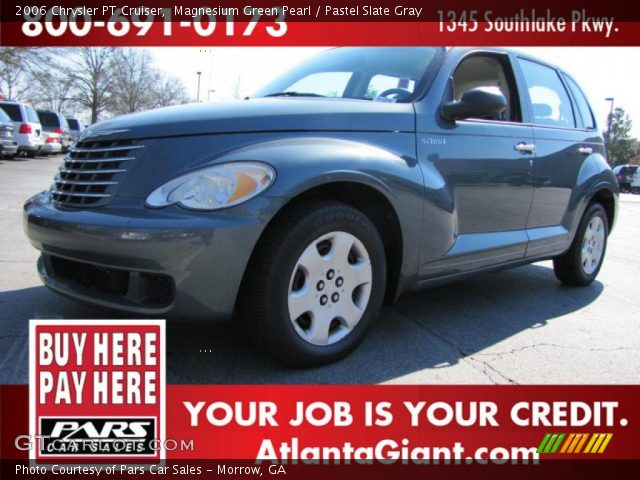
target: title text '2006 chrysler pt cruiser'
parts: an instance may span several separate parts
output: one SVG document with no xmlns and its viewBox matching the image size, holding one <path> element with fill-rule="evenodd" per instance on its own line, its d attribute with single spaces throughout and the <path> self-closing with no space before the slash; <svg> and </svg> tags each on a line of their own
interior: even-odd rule
<svg viewBox="0 0 640 480">
<path fill-rule="evenodd" d="M 42 252 L 37 269 L 49 288 L 82 301 L 150 316 L 238 318 L 258 343 L 286 362 L 301 365 L 323 364 L 344 357 L 361 341 L 385 302 L 392 303 L 401 292 L 458 279 L 468 274 L 553 258 L 556 277 L 570 285 L 586 285 L 593 281 L 602 266 L 608 235 L 616 214 L 618 187 L 604 155 L 604 145 L 588 101 L 575 80 L 558 68 L 516 52 L 499 49 L 404 48 L 340 48 L 325 51 L 267 85 L 252 98 L 237 102 L 178 106 L 119 117 L 88 128 L 66 158 L 50 190 L 29 198 L 24 207 L 24 226 L 31 243 Z"/>
</svg>

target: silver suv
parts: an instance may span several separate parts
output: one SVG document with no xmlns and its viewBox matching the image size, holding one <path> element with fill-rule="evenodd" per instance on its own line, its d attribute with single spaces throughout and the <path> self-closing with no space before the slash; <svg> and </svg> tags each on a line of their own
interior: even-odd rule
<svg viewBox="0 0 640 480">
<path fill-rule="evenodd" d="M 1 101 L 0 106 L 7 114 L 13 122 L 14 130 L 14 140 L 18 145 L 18 154 L 23 153 L 29 156 L 36 156 L 42 148 L 44 142 L 40 120 L 35 110 L 29 105 L 24 103 L 12 101 Z"/>
</svg>

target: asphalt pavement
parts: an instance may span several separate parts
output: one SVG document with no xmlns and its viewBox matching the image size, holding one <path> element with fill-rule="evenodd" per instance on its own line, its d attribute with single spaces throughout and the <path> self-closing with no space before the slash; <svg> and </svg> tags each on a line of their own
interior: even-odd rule
<svg viewBox="0 0 640 480">
<path fill-rule="evenodd" d="M 356 352 L 341 362 L 325 367 L 304 370 L 287 368 L 256 351 L 233 324 L 186 324 L 174 321 L 167 324 L 167 383 L 251 384 L 256 383 L 399 383 L 422 384 L 436 383 L 479 384 L 637 384 L 640 380 L 639 275 L 640 195 L 623 194 L 621 198 L 618 222 L 610 239 L 604 265 L 596 282 L 585 288 L 566 287 L 556 281 L 549 261 L 509 270 L 485 274 L 454 284 L 403 296 L 395 306 L 385 309 L 368 337 Z M 38 253 L 28 242 L 21 228 L 21 206 L 29 196 L 49 187 L 62 156 L 0 161 L 0 384 L 23 384 L 28 382 L 28 321 L 37 318 L 130 318 L 117 312 L 84 306 L 50 292 L 39 281 L 35 266 Z"/>
</svg>

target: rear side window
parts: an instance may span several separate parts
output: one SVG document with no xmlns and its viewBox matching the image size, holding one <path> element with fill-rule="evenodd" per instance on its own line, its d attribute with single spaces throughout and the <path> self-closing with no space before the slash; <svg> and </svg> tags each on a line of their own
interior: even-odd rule
<svg viewBox="0 0 640 480">
<path fill-rule="evenodd" d="M 529 94 L 534 123 L 538 125 L 573 128 L 576 126 L 571 103 L 569 96 L 556 70 L 541 64 L 523 59 L 519 59 Z"/>
<path fill-rule="evenodd" d="M 75 119 L 67 119 L 67 121 L 69 125 L 72 130 L 78 130 L 80 129 L 78 121 Z"/>
<path fill-rule="evenodd" d="M 25 109 L 28 121 L 32 123 L 40 123 L 40 120 L 36 112 L 32 107 L 25 105 Z"/>
<path fill-rule="evenodd" d="M 575 99 L 578 111 L 582 119 L 583 124 L 586 129 L 595 129 L 595 123 L 592 111 L 586 98 L 582 91 L 573 79 L 565 75 L 564 77 L 574 98 Z"/>
<path fill-rule="evenodd" d="M 22 118 L 20 110 L 19 105 L 15 104 L 2 104 L 0 106 L 9 116 L 14 122 L 22 122 Z"/>
</svg>

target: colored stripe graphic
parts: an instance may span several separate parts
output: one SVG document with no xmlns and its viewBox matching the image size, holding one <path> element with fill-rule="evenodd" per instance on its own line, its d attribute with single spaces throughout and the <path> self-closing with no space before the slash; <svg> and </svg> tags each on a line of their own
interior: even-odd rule
<svg viewBox="0 0 640 480">
<path fill-rule="evenodd" d="M 586 441 L 589 436 L 589 434 L 582 434 L 579 442 L 576 446 L 574 451 L 571 453 L 580 453 L 581 450 Z"/>
<path fill-rule="evenodd" d="M 612 433 L 608 433 L 610 434 L 606 434 L 606 438 L 605 439 L 600 447 L 599 451 L 598 449 L 598 454 L 600 454 L 604 452 L 610 441 L 613 435 Z"/>
<path fill-rule="evenodd" d="M 559 435 L 555 443 L 551 449 L 549 453 L 556 453 L 561 444 L 563 439 L 565 438 L 565 434 L 563 433 Z"/>
<path fill-rule="evenodd" d="M 576 434 L 570 434 L 569 436 L 563 445 L 562 448 L 559 453 L 563 453 L 562 454 L 566 453 L 570 445 L 573 443 L 576 436 Z"/>
<path fill-rule="evenodd" d="M 546 433 L 537 449 L 537 453 L 555 454 L 553 453 L 568 454 L 577 454 L 581 453 L 588 454 L 602 454 L 606 449 L 613 436 L 613 433 L 596 433 L 592 434 L 584 433 L 580 434 L 574 433 L 569 434 L 561 433 Z"/>
<path fill-rule="evenodd" d="M 592 447 L 596 441 L 599 435 L 597 434 L 593 434 L 587 444 L 584 450 L 584 453 L 590 453 Z"/>
<path fill-rule="evenodd" d="M 539 453 L 543 453 L 544 452 L 544 448 L 549 439 L 551 435 L 552 434 L 547 433 L 543 438 L 537 449 L 538 454 Z"/>
</svg>

